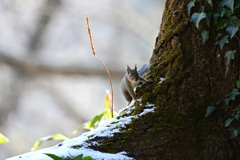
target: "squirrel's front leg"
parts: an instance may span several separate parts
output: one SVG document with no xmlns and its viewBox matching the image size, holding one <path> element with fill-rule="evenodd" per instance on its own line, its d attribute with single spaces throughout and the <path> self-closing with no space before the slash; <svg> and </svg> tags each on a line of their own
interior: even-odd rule
<svg viewBox="0 0 240 160">
<path fill-rule="evenodd" d="M 147 80 L 145 79 L 141 76 L 139 76 L 139 80 L 143 82 L 148 83 L 152 82 L 152 80 L 151 79 Z"/>
<path fill-rule="evenodd" d="M 129 86 L 127 90 L 128 92 L 135 101 L 136 99 L 136 95 L 135 94 L 132 86 Z"/>
</svg>

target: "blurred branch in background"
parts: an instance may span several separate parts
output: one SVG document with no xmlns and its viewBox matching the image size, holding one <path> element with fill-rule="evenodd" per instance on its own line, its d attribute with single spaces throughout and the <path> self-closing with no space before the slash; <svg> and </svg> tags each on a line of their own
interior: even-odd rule
<svg viewBox="0 0 240 160">
<path fill-rule="evenodd" d="M 5 56 L 8 54 L 4 54 L 0 52 L 0 62 L 8 65 L 18 72 L 23 73 L 29 76 L 43 76 L 44 74 L 48 75 L 47 74 L 51 75 L 53 74 L 71 75 L 83 75 L 87 76 L 89 75 L 104 76 L 106 75 L 106 71 L 104 69 L 98 68 L 88 68 L 80 67 L 75 65 L 69 66 L 56 66 L 58 65 L 53 66 L 42 64 L 24 59 L 20 59 L 22 60 L 13 57 Z M 124 74 L 125 74 L 125 71 L 119 70 L 111 70 L 110 68 L 111 75 L 114 77 L 119 78 Z"/>
<path fill-rule="evenodd" d="M 4 159 L 30 150 L 34 142 L 41 137 L 57 133 L 61 133 L 67 135 L 78 126 L 84 122 L 89 121 L 95 116 L 103 112 L 105 90 L 110 89 L 107 74 L 102 66 L 97 61 L 95 64 L 95 58 L 90 54 L 91 50 L 88 39 L 88 34 L 86 30 L 85 15 L 87 12 L 91 17 L 92 31 L 94 35 L 95 46 L 101 54 L 100 58 L 106 63 L 112 78 L 114 90 L 114 98 L 116 110 L 118 110 L 126 105 L 120 90 L 120 82 L 126 71 L 126 64 L 132 66 L 136 63 L 140 65 L 149 60 L 154 46 L 154 40 L 157 35 L 160 22 L 159 17 L 159 7 L 164 6 L 164 1 L 154 0 L 130 0 L 115 1 L 109 0 L 91 0 L 87 1 L 79 0 L 46 0 L 42 1 L 22 0 L 5 0 L 0 2 L 0 29 L 1 33 L 0 42 L 0 132 L 10 140 L 9 143 L 0 146 L 0 159 Z M 43 145 L 40 147 L 46 147 L 53 144 Z M 77 134 L 82 134 L 81 130 Z"/>
<path fill-rule="evenodd" d="M 61 1 L 59 0 L 47 0 L 42 6 L 39 15 L 41 15 L 37 24 L 36 25 L 37 27 L 35 32 L 31 38 L 30 41 L 29 48 L 33 51 L 29 51 L 34 54 L 37 49 L 38 51 L 41 46 L 40 44 L 41 40 L 41 37 L 44 36 L 44 32 L 46 29 L 48 25 L 53 17 L 54 13 L 57 12 L 57 11 L 61 5 Z"/>
</svg>

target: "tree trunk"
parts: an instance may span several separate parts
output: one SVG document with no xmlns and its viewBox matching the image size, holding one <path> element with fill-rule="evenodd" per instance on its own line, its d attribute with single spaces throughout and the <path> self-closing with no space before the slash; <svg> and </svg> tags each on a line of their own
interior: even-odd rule
<svg viewBox="0 0 240 160">
<path fill-rule="evenodd" d="M 219 45 L 215 45 L 217 32 L 227 35 L 225 28 L 217 31 L 216 25 L 211 20 L 211 29 L 201 20 L 198 30 L 190 20 L 187 10 L 187 6 L 190 1 L 176 0 L 166 0 L 166 2 L 159 34 L 156 40 L 156 45 L 151 60 L 150 77 L 154 81 L 150 86 L 146 85 L 137 90 L 137 97 L 141 98 L 141 102 L 135 101 L 136 109 L 126 115 L 133 116 L 142 112 L 148 103 L 156 106 L 154 113 L 149 113 L 135 120 L 120 133 L 109 139 L 97 137 L 90 141 L 96 140 L 102 142 L 101 146 L 91 147 L 104 152 L 114 152 L 126 151 L 129 156 L 139 159 L 184 159 L 240 159 L 239 137 L 231 139 L 229 133 L 224 125 L 224 116 L 228 118 L 232 113 L 227 109 L 221 109 L 225 104 L 216 105 L 216 102 L 225 99 L 235 86 L 235 82 L 240 76 L 239 67 L 240 69 L 239 43 L 237 38 L 233 37 L 227 45 L 226 43 L 221 51 Z M 205 6 L 205 12 L 216 12 L 216 9 L 209 4 L 207 0 L 198 0 L 192 10 L 191 15 L 196 12 L 201 5 Z M 228 64 L 224 55 L 229 50 L 236 50 L 235 58 Z M 201 37 L 201 31 L 208 30 L 210 37 L 204 47 Z M 205 118 L 206 109 L 209 105 L 218 107 L 208 118 Z M 239 100 L 234 100 L 231 104 L 230 108 L 235 106 Z M 167 78 L 160 84 L 160 77 Z M 216 4 L 216 0 L 212 3 Z"/>
<path fill-rule="evenodd" d="M 187 6 L 191 0 L 166 0 L 165 8 L 159 34 L 156 40 L 156 43 L 151 60 L 151 66 L 149 76 L 154 82 L 144 85 L 136 91 L 138 99 L 134 104 L 135 108 L 134 107 L 123 110 L 117 118 L 119 121 L 112 122 L 109 126 L 114 125 L 116 130 L 120 130 L 109 137 L 95 134 L 82 144 L 77 144 L 71 148 L 77 149 L 88 144 L 88 147 L 102 152 L 115 153 L 126 151 L 128 156 L 140 160 L 144 160 L 149 159 L 153 160 L 166 159 L 193 160 L 240 159 L 239 136 L 231 139 L 228 131 L 224 124 L 225 119 L 231 117 L 232 111 L 240 101 L 238 96 L 227 109 L 223 102 L 216 106 L 216 102 L 227 98 L 227 94 L 235 87 L 235 82 L 240 76 L 240 55 L 239 42 L 237 37 L 229 38 L 230 43 L 225 44 L 222 50 L 216 43 L 216 39 L 217 33 L 227 34 L 225 28 L 218 30 L 213 20 L 211 22 L 211 29 L 201 20 L 198 28 L 189 20 L 192 14 L 196 12 L 200 6 L 205 6 L 205 12 L 217 12 L 217 8 L 209 5 L 209 0 L 196 0 L 195 5 L 192 9 L 188 17 Z M 225 53 L 230 50 L 236 50 L 236 54 L 233 60 L 228 64 L 225 57 Z M 204 29 L 209 31 L 209 39 L 204 46 L 201 37 L 201 33 Z M 216 109 L 209 117 L 205 118 L 206 110 L 207 106 L 215 106 Z M 231 125 L 239 125 L 235 119 Z M 154 112 L 143 113 L 145 111 L 154 109 Z M 160 83 L 160 78 L 165 78 L 164 82 Z M 128 121 L 123 126 L 122 121 Z M 213 1 L 215 7 L 217 1 Z"/>
</svg>

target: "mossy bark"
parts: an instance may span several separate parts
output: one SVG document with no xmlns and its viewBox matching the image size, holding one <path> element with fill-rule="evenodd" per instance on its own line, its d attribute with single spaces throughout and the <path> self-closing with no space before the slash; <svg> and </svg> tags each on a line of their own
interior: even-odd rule
<svg viewBox="0 0 240 160">
<path fill-rule="evenodd" d="M 153 160 L 164 159 L 195 159 L 225 159 L 239 159 L 240 155 L 239 138 L 230 139 L 229 134 L 224 125 L 223 117 L 228 114 L 227 110 L 221 109 L 215 111 L 212 115 L 205 119 L 205 113 L 207 106 L 212 105 L 214 106 L 217 101 L 223 100 L 226 96 L 235 86 L 235 82 L 240 76 L 240 54 L 238 39 L 234 38 L 221 50 L 219 46 L 215 45 L 216 29 L 213 23 L 210 29 L 201 21 L 198 29 L 190 22 L 190 18 L 187 14 L 187 4 L 191 1 L 175 0 L 166 0 L 165 8 L 159 34 L 156 41 L 156 45 L 151 60 L 150 77 L 153 81 L 150 85 L 144 84 L 141 88 L 137 89 L 137 97 L 143 99 L 140 104 L 137 100 L 135 104 L 136 108 L 130 115 L 135 115 L 141 113 L 147 102 L 156 106 L 155 112 L 146 114 L 140 118 L 135 120 L 119 133 L 110 138 L 106 137 L 97 137 L 91 140 L 100 142 L 103 144 L 90 148 L 105 152 L 116 153 L 122 151 L 126 151 L 128 155 L 137 159 L 149 159 Z M 236 54 L 234 60 L 228 65 L 224 56 L 228 50 L 236 50 L 238 54 Z M 201 39 L 201 31 L 205 29 L 210 30 L 210 38 L 204 46 Z M 206 0 L 198 0 L 195 5 L 205 5 L 205 10 L 212 9 Z M 162 83 L 158 83 L 160 77 L 166 78 Z M 239 100 L 235 101 L 231 104 L 234 106 Z M 221 105 L 216 107 L 222 107 Z"/>
</svg>

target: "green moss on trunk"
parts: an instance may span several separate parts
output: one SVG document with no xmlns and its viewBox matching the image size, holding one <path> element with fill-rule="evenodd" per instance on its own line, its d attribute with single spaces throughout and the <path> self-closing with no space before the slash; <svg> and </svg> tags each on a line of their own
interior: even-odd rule
<svg viewBox="0 0 240 160">
<path fill-rule="evenodd" d="M 215 42 L 211 37 L 207 44 L 203 46 L 200 36 L 200 32 L 193 24 L 189 23 L 189 17 L 187 15 L 186 7 L 189 1 L 173 0 L 167 0 L 162 22 L 153 55 L 151 59 L 152 63 L 149 76 L 153 81 L 150 85 L 146 84 L 137 89 L 137 97 L 142 99 L 141 103 L 136 101 L 134 110 L 129 114 L 124 114 L 124 116 L 136 115 L 142 112 L 146 106 L 147 102 L 156 106 L 154 113 L 149 113 L 138 119 L 133 120 L 131 124 L 120 133 L 110 138 L 95 138 L 94 140 L 102 142 L 101 146 L 92 146 L 92 148 L 105 152 L 114 153 L 125 151 L 131 156 L 137 159 L 235 159 L 240 156 L 240 150 L 238 144 L 239 139 L 230 141 L 228 133 L 223 125 L 223 121 L 224 111 L 215 113 L 206 119 L 204 118 L 206 107 L 210 105 L 214 105 L 217 101 L 224 99 L 225 95 L 234 87 L 236 79 L 240 76 L 239 69 L 239 55 L 236 59 L 230 66 L 226 66 L 224 56 L 225 52 L 233 47 L 240 47 L 235 39 L 222 50 L 217 46 L 215 46 Z M 167 78 L 162 83 L 158 83 L 160 77 Z M 205 25 L 200 23 L 201 27 Z"/>
</svg>

